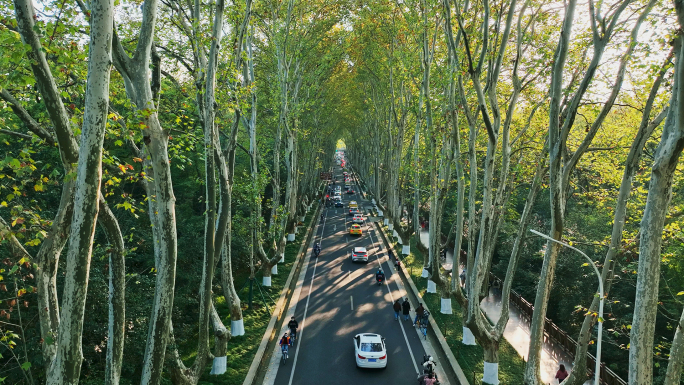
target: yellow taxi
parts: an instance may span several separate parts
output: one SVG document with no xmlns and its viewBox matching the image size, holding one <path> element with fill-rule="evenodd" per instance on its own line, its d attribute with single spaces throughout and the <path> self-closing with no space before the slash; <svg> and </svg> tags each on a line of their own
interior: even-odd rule
<svg viewBox="0 0 684 385">
<path fill-rule="evenodd" d="M 352 224 L 349 231 L 349 234 L 354 235 L 362 235 L 362 229 L 360 225 L 358 224 Z"/>
<path fill-rule="evenodd" d="M 356 201 L 350 201 L 349 204 L 349 208 L 358 208 L 358 205 Z"/>
</svg>

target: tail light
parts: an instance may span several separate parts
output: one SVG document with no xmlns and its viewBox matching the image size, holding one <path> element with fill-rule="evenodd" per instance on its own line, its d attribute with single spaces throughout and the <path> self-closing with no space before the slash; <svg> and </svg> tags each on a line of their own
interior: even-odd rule
<svg viewBox="0 0 684 385">
<path fill-rule="evenodd" d="M 382 360 L 386 359 L 386 357 L 388 356 L 384 355 L 378 359 Z"/>
<path fill-rule="evenodd" d="M 357 354 L 358 358 L 361 359 L 366 359 L 366 357 L 362 356 L 359 354 Z"/>
</svg>

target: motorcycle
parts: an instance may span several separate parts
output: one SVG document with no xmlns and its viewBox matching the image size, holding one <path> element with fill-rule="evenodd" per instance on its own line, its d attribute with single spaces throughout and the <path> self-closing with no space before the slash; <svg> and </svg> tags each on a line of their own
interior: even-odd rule
<svg viewBox="0 0 684 385">
<path fill-rule="evenodd" d="M 317 258 L 318 258 L 321 252 L 321 250 L 319 249 L 315 249 L 314 248 L 313 253 L 316 259 Z"/>
<path fill-rule="evenodd" d="M 384 277 L 377 277 L 376 275 L 376 280 L 378 285 L 382 285 L 384 281 Z"/>
</svg>

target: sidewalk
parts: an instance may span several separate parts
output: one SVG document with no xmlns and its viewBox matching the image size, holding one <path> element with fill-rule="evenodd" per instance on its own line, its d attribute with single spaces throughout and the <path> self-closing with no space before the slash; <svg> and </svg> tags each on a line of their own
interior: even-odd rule
<svg viewBox="0 0 684 385">
<path fill-rule="evenodd" d="M 527 320 L 521 318 L 521 315 L 517 307 L 511 303 L 509 309 L 509 320 L 504 331 L 504 337 L 526 361 L 530 342 L 530 326 Z M 564 364 L 567 370 L 571 372 L 573 359 L 563 350 L 555 347 L 553 343 L 548 343 L 552 340 L 548 340 L 543 343 L 543 348 L 541 360 L 541 376 L 544 383 L 549 384 L 554 384 L 558 382 L 554 378 L 560 364 Z M 501 295 L 491 294 L 481 302 L 481 308 L 493 322 L 497 322 L 500 316 L 501 310 Z M 446 261 L 443 265 L 445 269 L 451 269 L 453 262 L 453 251 L 447 251 Z M 429 236 L 428 231 L 422 230 L 420 236 L 421 243 L 427 247 Z M 591 385 L 593 381 L 587 381 L 584 385 Z M 460 275 L 461 270 L 459 265 L 458 272 Z"/>
</svg>

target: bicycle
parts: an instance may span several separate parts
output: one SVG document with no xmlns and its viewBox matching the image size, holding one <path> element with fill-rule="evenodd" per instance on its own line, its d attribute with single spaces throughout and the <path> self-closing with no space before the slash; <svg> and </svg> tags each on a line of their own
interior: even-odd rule
<svg viewBox="0 0 684 385">
<path fill-rule="evenodd" d="M 281 365 L 285 364 L 287 360 L 288 356 L 288 345 L 283 345 L 281 348 Z"/>
<path fill-rule="evenodd" d="M 293 346 L 296 341 L 297 333 L 296 329 L 290 329 L 290 342 Z"/>
<path fill-rule="evenodd" d="M 425 341 L 427 338 L 427 322 L 423 323 L 422 321 L 419 326 L 420 328 L 420 329 Z"/>
</svg>

